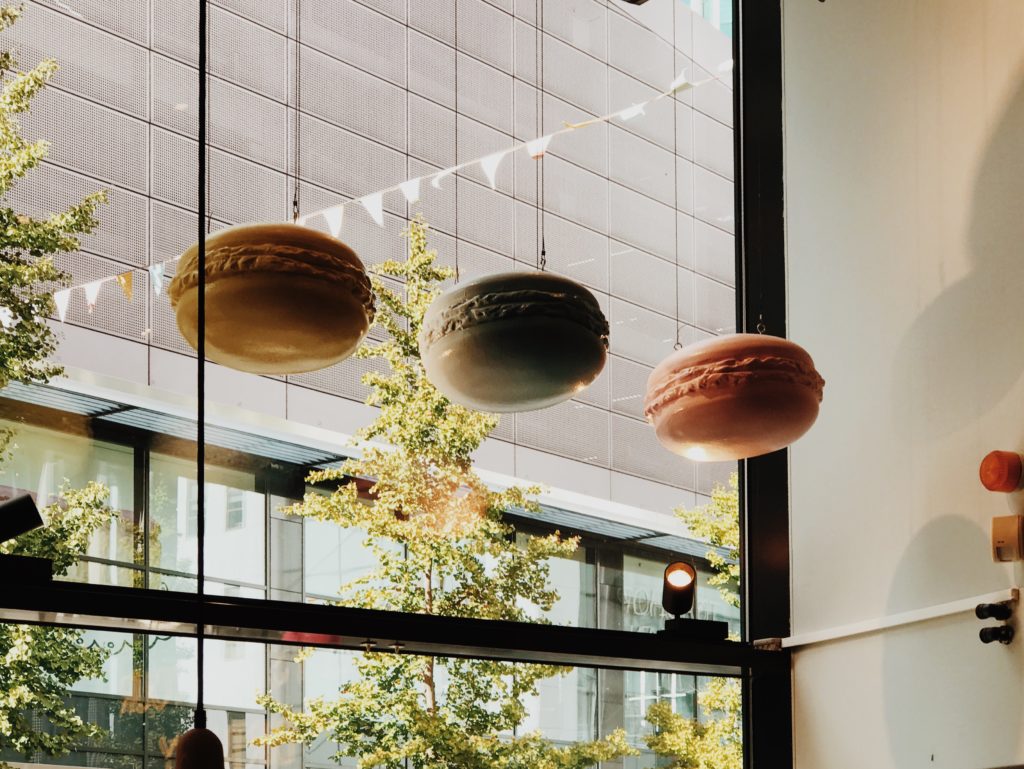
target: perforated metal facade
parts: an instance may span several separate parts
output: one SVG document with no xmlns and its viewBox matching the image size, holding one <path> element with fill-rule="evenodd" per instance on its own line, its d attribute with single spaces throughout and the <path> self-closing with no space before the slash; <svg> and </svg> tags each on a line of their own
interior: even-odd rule
<svg viewBox="0 0 1024 769">
<path fill-rule="evenodd" d="M 672 29 L 651 31 L 615 2 L 581 0 L 301 0 L 300 172 L 302 209 L 310 211 L 478 156 L 656 94 L 682 69 L 704 78 L 722 49 L 707 34 L 720 35 L 678 2 Z M 496 438 L 704 494 L 723 468 L 700 468 L 661 449 L 641 416 L 642 391 L 649 369 L 672 350 L 678 321 L 683 343 L 734 329 L 731 93 L 718 82 L 676 99 L 660 101 L 635 120 L 594 127 L 552 144 L 543 168 L 543 225 L 549 269 L 581 281 L 595 292 L 611 323 L 611 361 L 597 383 L 568 404 L 504 419 Z M 50 158 L 12 194 L 12 205 L 34 215 L 60 209 L 90 191 L 107 187 L 111 197 L 96 234 L 85 239 L 82 252 L 60 262 L 76 284 L 168 259 L 192 242 L 196 224 L 196 6 L 187 0 L 121 0 L 117 3 L 37 0 L 11 32 L 24 65 L 54 55 L 62 69 L 24 122 L 27 135 L 51 139 Z M 252 220 L 285 220 L 290 216 L 295 132 L 295 0 L 218 0 L 211 9 L 210 198 L 213 228 Z M 418 206 L 435 230 L 431 244 L 466 277 L 501 270 L 532 269 L 539 253 L 538 163 L 520 153 L 502 163 L 493 192 L 477 168 L 426 192 Z M 92 314 L 77 295 L 66 322 L 186 355 L 165 294 L 155 296 L 141 270 L 131 304 L 110 283 Z M 348 208 L 342 237 L 370 264 L 402 256 L 402 224 L 412 212 L 398 193 L 386 197 L 383 229 L 357 207 Z M 289 378 L 288 385 L 360 401 L 365 393 L 358 376 L 372 363 L 350 360 L 323 371 Z M 543 126 L 537 101 L 543 60 Z"/>
</svg>

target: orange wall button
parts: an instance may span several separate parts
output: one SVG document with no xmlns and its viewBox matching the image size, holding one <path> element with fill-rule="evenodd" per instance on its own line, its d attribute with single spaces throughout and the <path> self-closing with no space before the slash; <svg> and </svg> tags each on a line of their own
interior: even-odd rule
<svg viewBox="0 0 1024 769">
<path fill-rule="evenodd" d="M 1021 455 L 1015 452 L 996 450 L 986 455 L 982 461 L 979 470 L 980 479 L 985 488 L 991 491 L 1010 492 L 1017 490 L 1021 484 L 1022 470 L 1022 462 Z"/>
</svg>

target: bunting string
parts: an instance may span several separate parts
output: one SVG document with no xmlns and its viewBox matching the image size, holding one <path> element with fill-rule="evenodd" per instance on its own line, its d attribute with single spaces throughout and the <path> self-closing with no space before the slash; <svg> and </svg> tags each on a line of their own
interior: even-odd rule
<svg viewBox="0 0 1024 769">
<path fill-rule="evenodd" d="M 618 120 L 628 122 L 646 114 L 645 110 L 649 105 L 678 93 L 698 88 L 719 80 L 721 75 L 732 71 L 732 61 L 727 61 L 718 67 L 719 74 L 697 81 L 689 80 L 686 69 L 676 77 L 667 89 L 644 101 L 635 103 L 604 115 L 574 123 L 564 122 L 562 128 L 545 135 L 515 144 L 503 150 L 457 164 L 428 175 L 412 178 L 387 188 L 299 216 L 294 220 L 297 225 L 305 225 L 318 218 L 323 220 L 332 236 L 338 237 L 343 229 L 345 207 L 357 203 L 364 209 L 378 226 L 384 226 L 384 196 L 394 192 L 401 192 L 406 202 L 413 204 L 420 200 L 423 189 L 422 181 L 429 180 L 431 188 L 440 189 L 443 181 L 454 174 L 474 166 L 481 169 L 491 189 L 495 189 L 498 170 L 503 160 L 513 153 L 524 149 L 532 159 L 539 160 L 547 151 L 553 139 L 596 125 Z M 116 283 L 129 303 L 133 299 L 134 270 L 128 270 L 114 275 L 61 289 L 53 293 L 59 321 L 65 323 L 73 291 L 79 290 L 83 292 L 88 312 L 92 312 L 101 296 L 101 290 L 106 283 Z M 181 257 L 176 256 L 162 262 L 153 264 L 147 268 L 153 293 L 158 296 L 163 292 L 166 268 Z M 3 313 L 4 308 L 0 307 L 0 327 L 7 327 L 14 319 Z"/>
</svg>

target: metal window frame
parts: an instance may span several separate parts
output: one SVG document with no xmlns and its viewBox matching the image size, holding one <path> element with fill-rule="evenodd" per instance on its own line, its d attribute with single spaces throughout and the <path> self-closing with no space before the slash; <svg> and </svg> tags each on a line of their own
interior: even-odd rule
<svg viewBox="0 0 1024 769">
<path fill-rule="evenodd" d="M 744 690 L 744 766 L 759 769 L 792 766 L 792 690 L 789 653 L 758 648 L 751 639 L 788 636 L 790 620 L 788 479 L 788 455 L 783 451 L 741 463 L 741 544 L 744 641 L 711 643 L 619 631 L 418 615 L 266 600 L 209 596 L 201 607 L 193 594 L 59 582 L 0 593 L 0 620 L 194 636 L 201 622 L 209 636 L 232 640 L 362 649 L 368 641 L 378 650 L 554 663 L 575 666 L 741 676 Z M 780 2 L 734 0 L 736 259 L 737 328 L 753 331 L 762 313 L 768 332 L 784 337 L 786 333 L 782 128 L 782 23 Z"/>
<path fill-rule="evenodd" d="M 742 332 L 762 331 L 785 338 L 787 331 L 783 151 L 782 0 L 733 0 L 733 56 L 735 64 L 734 90 L 737 328 Z M 744 639 L 752 643 L 759 639 L 779 639 L 790 635 L 789 455 L 787 449 L 740 462 L 741 565 Z M 744 765 L 749 768 L 793 767 L 792 680 L 788 654 L 785 665 L 773 670 L 751 669 L 744 677 Z"/>
</svg>

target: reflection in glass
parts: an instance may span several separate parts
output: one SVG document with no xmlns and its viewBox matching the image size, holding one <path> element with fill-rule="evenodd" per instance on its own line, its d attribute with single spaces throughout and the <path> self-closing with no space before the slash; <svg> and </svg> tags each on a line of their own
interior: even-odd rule
<svg viewBox="0 0 1024 769">
<path fill-rule="evenodd" d="M 264 585 L 266 571 L 265 556 L 266 521 L 265 496 L 255 491 L 255 478 L 253 474 L 209 465 L 206 469 L 206 574 L 208 579 L 220 579 L 257 586 Z M 197 555 L 198 488 L 196 483 L 195 462 L 187 459 L 153 453 L 150 458 L 150 509 L 152 537 L 156 551 L 150 553 L 150 564 L 178 577 L 196 573 Z M 162 583 L 172 589 L 186 589 L 183 583 L 165 577 Z"/>
</svg>

